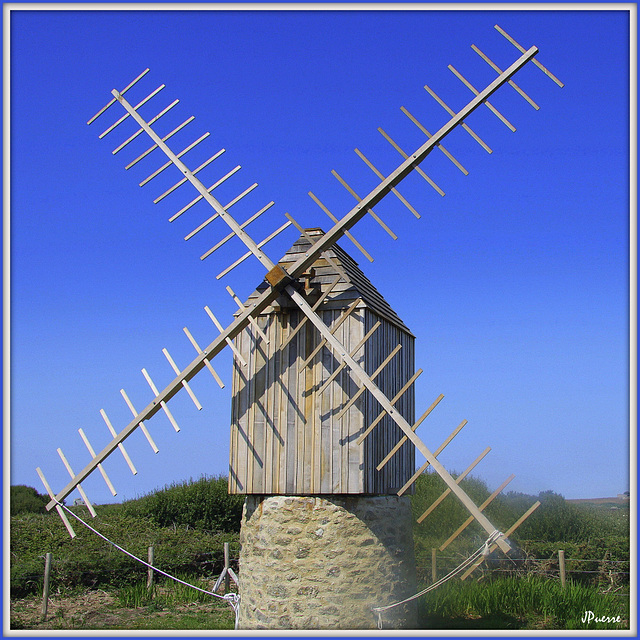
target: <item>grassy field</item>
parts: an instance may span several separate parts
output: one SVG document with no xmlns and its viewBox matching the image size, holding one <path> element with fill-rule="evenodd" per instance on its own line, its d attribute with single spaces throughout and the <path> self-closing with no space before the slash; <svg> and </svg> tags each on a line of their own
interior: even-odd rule
<svg viewBox="0 0 640 640">
<path fill-rule="evenodd" d="M 535 496 L 507 494 L 498 498 L 486 509 L 491 521 L 504 530 L 537 499 L 543 504 L 512 538 L 517 547 L 517 561 L 503 561 L 498 566 L 517 567 L 518 572 L 478 572 L 464 583 L 454 579 L 419 600 L 420 629 L 514 630 L 612 630 L 629 628 L 629 552 L 629 502 L 590 501 L 570 502 L 550 491 Z M 172 582 L 159 581 L 151 598 L 145 587 L 146 568 L 110 546 L 82 526 L 76 526 L 78 537 L 71 541 L 58 515 L 38 512 L 46 500 L 21 490 L 11 520 L 10 628 L 17 630 L 233 630 L 234 614 L 226 603 Z M 124 504 L 98 506 L 98 530 L 139 557 L 145 558 L 149 544 L 156 547 L 156 566 L 210 590 L 223 567 L 222 543 L 231 542 L 232 556 L 237 555 L 241 502 L 236 496 L 228 500 L 225 478 L 211 478 L 181 483 Z M 446 499 L 424 523 L 414 528 L 416 565 L 427 569 L 430 565 L 431 547 L 437 547 L 467 516 L 458 501 Z M 411 505 L 417 517 L 442 491 L 441 481 L 431 473 L 420 476 Z M 471 527 L 446 550 L 457 565 L 483 542 L 482 533 Z M 44 553 L 53 552 L 51 594 L 47 620 L 40 621 Z M 464 488 L 478 504 L 490 493 L 482 482 L 472 478 L 463 480 Z M 557 571 L 558 548 L 565 550 L 569 575 L 567 589 L 560 589 Z M 581 622 L 588 611 L 598 618 L 608 617 L 621 622 Z M 425 587 L 431 580 L 428 569 L 419 574 Z"/>
</svg>

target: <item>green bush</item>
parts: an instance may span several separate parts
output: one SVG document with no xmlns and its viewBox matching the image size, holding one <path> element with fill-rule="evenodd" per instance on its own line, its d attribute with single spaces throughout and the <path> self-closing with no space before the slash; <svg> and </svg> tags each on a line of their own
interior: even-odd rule
<svg viewBox="0 0 640 640">
<path fill-rule="evenodd" d="M 177 527 L 186 526 L 208 531 L 239 532 L 244 500 L 244 495 L 228 495 L 227 478 L 223 476 L 213 477 L 202 476 L 198 481 L 191 480 L 173 484 L 137 499 L 124 502 L 122 508 L 125 514 L 147 518 L 160 527 Z"/>
<path fill-rule="evenodd" d="M 24 513 L 46 513 L 45 505 L 49 502 L 49 496 L 38 494 L 35 488 L 24 485 L 12 485 L 10 488 L 10 515 L 12 516 Z"/>
</svg>

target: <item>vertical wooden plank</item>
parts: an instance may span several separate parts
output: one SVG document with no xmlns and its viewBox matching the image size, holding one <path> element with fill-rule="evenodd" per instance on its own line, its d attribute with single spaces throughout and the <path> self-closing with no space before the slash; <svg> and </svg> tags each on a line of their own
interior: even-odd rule
<svg viewBox="0 0 640 640">
<path fill-rule="evenodd" d="M 277 318 L 275 330 L 274 357 L 275 361 L 274 378 L 274 419 L 278 428 L 279 437 L 274 448 L 273 457 L 275 467 L 273 477 L 273 488 L 274 494 L 278 494 L 282 493 L 282 454 L 285 441 L 286 431 L 285 426 L 287 421 L 283 421 L 282 408 L 282 390 L 283 382 L 282 378 L 284 349 L 282 347 L 283 338 L 287 321 L 287 315 L 283 312 Z"/>
<path fill-rule="evenodd" d="M 334 443 L 331 413 L 331 388 L 327 388 L 318 397 L 320 416 L 321 442 L 320 445 L 320 493 L 331 493 L 333 490 L 333 447 L 340 446 Z M 336 359 L 332 352 L 327 349 L 323 349 L 322 352 L 320 376 L 318 380 L 319 386 L 322 386 L 328 378 L 336 366 Z"/>
<path fill-rule="evenodd" d="M 229 471 L 228 488 L 229 492 L 234 494 L 243 492 L 246 487 L 245 480 L 242 473 L 239 468 L 239 459 L 243 445 L 243 442 L 239 435 L 240 409 L 240 397 L 242 390 L 242 383 L 239 370 L 240 365 L 233 357 L 232 374 L 232 417 L 230 431 Z M 235 347 L 240 351 L 241 345 L 241 334 L 234 339 Z"/>
<path fill-rule="evenodd" d="M 255 444 L 255 415 L 256 411 L 255 402 L 256 395 L 255 391 L 256 387 L 256 344 L 255 337 L 250 327 L 246 328 L 246 338 L 248 345 L 249 360 L 247 360 L 248 364 L 247 383 L 247 416 L 248 422 L 247 437 L 248 443 L 247 472 L 247 485 L 249 493 L 255 493 L 254 476 L 255 459 L 258 454 Z"/>
<path fill-rule="evenodd" d="M 304 329 L 302 329 L 288 345 L 288 362 L 286 387 L 288 391 L 287 412 L 287 433 L 286 466 L 287 470 L 286 487 L 286 492 L 293 495 L 296 491 L 297 463 L 297 419 L 298 407 L 300 400 L 298 367 L 299 357 L 299 346 Z M 301 312 L 291 311 L 291 329 L 295 328 L 300 320 Z"/>
<path fill-rule="evenodd" d="M 376 488 L 372 472 L 372 465 L 375 455 L 376 445 L 378 437 L 370 437 L 376 435 L 375 432 L 361 444 L 361 455 L 364 466 L 364 485 L 363 490 L 367 492 L 374 493 Z M 375 370 L 380 361 L 378 357 L 379 345 L 385 341 L 386 337 L 386 330 L 384 320 L 372 340 L 367 341 L 365 353 L 365 370 L 370 371 Z M 365 394 L 365 404 L 363 414 L 363 426 L 366 428 L 377 416 L 379 406 L 369 394 Z M 365 312 L 368 326 L 372 324 L 370 318 L 372 313 L 368 308 Z M 377 430 L 382 425 L 378 424 Z"/>
<path fill-rule="evenodd" d="M 342 425 L 341 421 L 335 419 L 336 408 L 339 404 L 341 396 L 341 390 L 342 378 L 339 373 L 324 392 L 329 406 L 328 415 L 328 419 L 330 423 L 330 451 L 329 451 L 331 470 L 331 493 L 345 493 L 342 483 L 342 453 L 345 448 L 342 439 Z M 333 372 L 340 364 L 334 360 L 327 375 L 330 376 Z M 339 330 L 342 341 L 345 329 L 342 325 Z"/>
<path fill-rule="evenodd" d="M 366 471 L 361 454 L 361 447 L 356 444 L 354 436 L 360 432 L 363 427 L 366 392 L 350 407 L 345 417 L 347 421 L 348 445 L 348 493 L 362 493 L 364 486 L 364 475 Z M 355 309 L 348 321 L 348 337 L 349 347 L 355 346 L 362 337 L 363 333 L 364 311 L 361 307 Z M 348 380 L 350 394 L 345 398 L 345 403 L 358 388 L 349 375 Z"/>
<path fill-rule="evenodd" d="M 274 405 L 273 398 L 273 348 L 275 337 L 272 332 L 275 324 L 275 318 L 274 314 L 259 317 L 259 325 L 269 340 L 269 344 L 259 341 L 266 355 L 265 370 L 265 388 L 263 396 L 263 412 L 265 421 L 264 428 L 264 457 L 263 480 L 262 484 L 264 494 L 273 494 L 273 450 L 274 432 L 276 428 L 273 409 Z"/>
<path fill-rule="evenodd" d="M 251 472 L 250 461 L 252 456 L 251 447 L 251 433 L 250 418 L 251 396 L 251 386 L 253 364 L 251 354 L 251 339 L 247 329 L 240 333 L 241 354 L 247 363 L 247 366 L 240 369 L 242 389 L 240 409 L 240 417 L 239 424 L 241 429 L 240 436 L 242 439 L 242 451 L 238 461 L 238 465 L 244 480 L 244 492 L 251 492 Z"/>
<path fill-rule="evenodd" d="M 305 485 L 305 436 L 307 425 L 306 391 L 307 379 L 307 369 L 305 368 L 298 376 L 298 385 L 299 409 L 296 416 L 296 468 L 296 492 L 303 492 L 306 490 Z M 309 343 L 313 345 L 312 338 L 314 329 L 308 321 L 299 333 L 300 346 L 299 346 L 297 366 L 301 366 L 310 351 Z"/>
<path fill-rule="evenodd" d="M 288 391 L 289 387 L 290 357 L 292 350 L 296 346 L 289 343 L 281 350 L 281 359 L 280 378 L 281 382 L 279 391 L 280 397 L 280 422 L 284 443 L 280 455 L 280 482 L 279 489 L 280 493 L 287 493 L 288 453 L 291 447 L 290 433 L 288 421 L 289 412 L 291 408 L 292 403 L 289 399 Z M 286 313 L 284 320 L 283 337 L 282 335 L 283 343 L 293 329 L 292 318 L 291 313 Z M 295 394 L 295 388 L 291 391 Z"/>
<path fill-rule="evenodd" d="M 252 493 L 266 493 L 264 484 L 265 474 L 266 442 L 267 419 L 266 408 L 267 368 L 267 352 L 268 346 L 257 331 L 252 331 L 253 337 L 254 370 L 253 381 L 253 393 L 251 398 L 252 406 L 252 425 L 253 431 L 251 439 L 251 444 L 256 454 L 252 457 Z M 256 321 L 261 330 L 264 332 L 265 316 L 259 316 Z"/>
</svg>

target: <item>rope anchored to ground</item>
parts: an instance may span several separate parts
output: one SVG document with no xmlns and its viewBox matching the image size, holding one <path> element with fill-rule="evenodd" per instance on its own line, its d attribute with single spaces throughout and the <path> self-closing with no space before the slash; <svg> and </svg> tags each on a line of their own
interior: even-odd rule
<svg viewBox="0 0 640 640">
<path fill-rule="evenodd" d="M 418 598 L 428 592 L 437 588 L 464 570 L 475 562 L 482 556 L 487 557 L 490 552 L 490 546 L 499 538 L 505 534 L 495 529 L 481 547 L 480 547 L 457 567 L 448 574 L 439 580 L 433 583 L 421 591 L 401 601 L 388 605 L 380 607 L 373 607 L 372 610 L 377 616 L 377 621 L 378 629 L 383 629 L 383 612 L 393 608 L 407 603 Z"/>
</svg>

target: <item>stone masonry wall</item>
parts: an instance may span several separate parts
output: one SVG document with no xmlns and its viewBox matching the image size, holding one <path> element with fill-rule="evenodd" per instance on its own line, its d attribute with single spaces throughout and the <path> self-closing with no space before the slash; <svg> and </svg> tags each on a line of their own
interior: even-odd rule
<svg viewBox="0 0 640 640">
<path fill-rule="evenodd" d="M 377 618 L 371 609 L 400 601 L 416 592 L 415 566 L 410 505 L 408 497 L 386 496 L 250 496 L 246 499 L 241 528 L 239 628 L 245 630 L 271 629 L 328 630 L 376 629 Z M 415 629 L 415 601 L 383 612 L 384 629 Z"/>
</svg>

